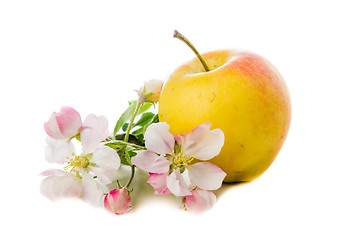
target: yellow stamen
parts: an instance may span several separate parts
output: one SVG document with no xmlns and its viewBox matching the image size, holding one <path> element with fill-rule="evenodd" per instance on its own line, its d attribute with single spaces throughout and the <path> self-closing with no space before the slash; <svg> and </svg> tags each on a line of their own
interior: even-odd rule
<svg viewBox="0 0 362 240">
<path fill-rule="evenodd" d="M 64 170 L 66 170 L 70 169 L 70 173 L 71 172 L 75 171 L 75 167 L 76 168 L 80 169 L 85 168 L 90 164 L 88 159 L 86 157 L 82 156 L 76 156 L 73 152 L 72 154 L 72 158 L 68 157 L 66 158 L 70 160 L 66 163 L 68 164 L 65 168 L 64 166 Z"/>
<path fill-rule="evenodd" d="M 186 154 L 181 147 L 178 152 L 173 151 L 170 155 L 172 159 L 172 163 L 171 168 L 175 169 L 180 168 L 182 173 L 184 171 L 186 166 L 190 164 L 193 160 L 194 158 L 192 157 L 193 154 L 190 155 L 192 156 L 188 156 Z"/>
</svg>

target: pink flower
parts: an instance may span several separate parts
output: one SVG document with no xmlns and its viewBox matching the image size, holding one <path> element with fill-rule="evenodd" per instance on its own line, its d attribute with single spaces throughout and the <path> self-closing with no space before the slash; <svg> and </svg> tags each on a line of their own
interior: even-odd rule
<svg viewBox="0 0 362 240">
<path fill-rule="evenodd" d="M 115 189 L 110 191 L 106 196 L 104 200 L 104 207 L 109 211 L 117 215 L 123 214 L 129 211 L 131 207 L 131 198 L 127 189 L 125 188 L 121 188 L 123 189 Z"/>
<path fill-rule="evenodd" d="M 185 206 L 188 211 L 195 213 L 199 213 L 209 209 L 213 206 L 216 201 L 216 196 L 211 192 L 204 190 L 194 190 L 190 192 L 192 193 L 192 195 L 186 196 L 185 199 Z"/>
<path fill-rule="evenodd" d="M 152 124 L 147 130 L 145 134 L 145 144 L 148 150 L 144 150 L 138 151 L 136 156 L 132 158 L 132 163 L 141 169 L 150 173 L 148 181 L 154 188 L 157 195 L 165 195 L 171 193 L 177 196 L 192 196 L 191 189 L 197 188 L 207 190 L 215 190 L 221 187 L 222 182 L 227 174 L 214 164 L 206 162 L 199 162 L 191 164 L 195 158 L 202 161 L 209 160 L 219 154 L 224 143 L 224 133 L 219 129 L 210 130 L 211 123 L 205 123 L 193 129 L 191 133 L 179 135 L 173 135 L 169 133 L 169 124 L 162 122 L 160 123 Z"/>
<path fill-rule="evenodd" d="M 50 137 L 57 139 L 68 139 L 77 135 L 80 131 L 82 125 L 81 118 L 80 114 L 74 109 L 70 107 L 66 106 L 65 106 L 61 108 L 61 111 L 57 113 L 55 112 L 51 115 L 48 121 L 44 123 L 44 126 L 45 130 Z"/>
</svg>

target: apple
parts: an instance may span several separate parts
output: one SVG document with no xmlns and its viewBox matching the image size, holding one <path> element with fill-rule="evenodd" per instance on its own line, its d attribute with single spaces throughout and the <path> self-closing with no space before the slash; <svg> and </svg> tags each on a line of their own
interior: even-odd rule
<svg viewBox="0 0 362 240">
<path fill-rule="evenodd" d="M 170 124 L 170 133 L 177 134 L 189 132 L 195 127 L 205 122 L 211 122 L 212 129 L 219 128 L 224 132 L 225 142 L 220 154 L 210 161 L 224 170 L 227 174 L 224 182 L 246 182 L 254 180 L 267 170 L 278 154 L 287 136 L 291 119 L 291 106 L 289 93 L 286 84 L 281 75 L 273 65 L 263 57 L 253 53 L 235 50 L 217 50 L 200 55 L 208 69 L 196 58 L 177 68 L 168 78 L 160 95 L 159 104 L 159 120 Z"/>
</svg>

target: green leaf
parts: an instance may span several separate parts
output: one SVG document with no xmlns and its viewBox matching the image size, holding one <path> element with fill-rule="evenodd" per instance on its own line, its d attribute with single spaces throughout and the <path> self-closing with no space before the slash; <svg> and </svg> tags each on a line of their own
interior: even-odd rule
<svg viewBox="0 0 362 240">
<path fill-rule="evenodd" d="M 137 126 L 141 126 L 141 127 L 148 123 L 150 121 L 151 121 L 154 115 L 155 114 L 151 112 L 147 112 L 145 113 L 144 113 L 138 121 L 137 123 L 133 124 L 132 125 L 131 129 L 132 129 Z M 122 127 L 122 129 L 125 133 L 129 125 L 129 123 L 124 123 Z"/>
<path fill-rule="evenodd" d="M 137 130 L 133 131 L 131 136 L 134 136 L 137 140 L 139 142 L 143 145 L 145 144 L 144 136 L 147 129 L 152 123 L 155 123 L 159 122 L 158 114 L 155 114 L 152 118 L 143 124 L 142 125 L 144 126 L 142 126 L 138 129 Z"/>
<path fill-rule="evenodd" d="M 143 127 L 140 128 L 132 132 L 132 135 L 136 136 L 142 134 L 144 134 L 145 131 Z"/>
<path fill-rule="evenodd" d="M 152 119 L 152 121 L 148 123 L 149 124 L 145 126 L 148 127 L 152 124 L 154 123 L 158 123 L 159 122 L 159 118 L 158 114 L 155 114 Z"/>
<path fill-rule="evenodd" d="M 144 113 L 141 117 L 137 122 L 137 123 L 134 124 L 134 126 L 143 126 L 147 124 L 148 122 L 152 121 L 153 118 L 155 114 L 151 112 L 148 112 Z"/>
<path fill-rule="evenodd" d="M 138 142 L 140 142 L 143 146 L 145 144 L 144 135 L 145 134 L 137 134 L 139 135 L 134 135 Z"/>
<path fill-rule="evenodd" d="M 122 131 L 126 132 L 126 131 L 128 127 L 129 123 L 124 123 L 122 127 Z"/>
<path fill-rule="evenodd" d="M 129 104 L 130 104 L 129 106 L 121 116 L 117 122 L 113 132 L 113 135 L 116 135 L 117 133 L 121 128 L 125 122 L 129 120 L 131 116 L 134 112 L 136 108 L 137 104 L 137 101 L 130 101 Z"/>
<path fill-rule="evenodd" d="M 111 140 L 113 141 L 106 142 L 105 145 L 111 148 L 116 150 L 117 148 L 121 148 L 123 146 L 127 146 L 127 143 L 124 142 L 120 140 Z"/>
<path fill-rule="evenodd" d="M 140 107 L 139 113 L 138 111 L 138 115 L 143 113 L 149 109 L 153 104 L 154 103 L 146 102 Z"/>
</svg>

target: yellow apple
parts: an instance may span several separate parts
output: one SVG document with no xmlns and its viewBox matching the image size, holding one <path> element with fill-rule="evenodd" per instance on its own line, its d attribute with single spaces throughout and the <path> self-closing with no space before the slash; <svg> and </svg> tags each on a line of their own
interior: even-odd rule
<svg viewBox="0 0 362 240">
<path fill-rule="evenodd" d="M 273 65 L 261 56 L 247 52 L 232 50 L 220 50 L 203 54 L 202 57 L 205 61 L 210 71 L 205 72 L 204 68 L 200 61 L 196 58 L 176 69 L 168 78 L 161 93 L 159 101 L 159 119 L 163 122 L 167 122 L 170 126 L 170 132 L 174 134 L 188 133 L 195 127 L 205 122 L 211 122 L 213 128 L 219 128 L 224 132 L 225 142 L 220 154 L 210 161 L 224 170 L 227 174 L 224 182 L 239 182 L 250 181 L 261 175 L 271 164 L 280 150 L 287 136 L 291 119 L 291 107 L 288 89 L 281 75 Z"/>
</svg>

